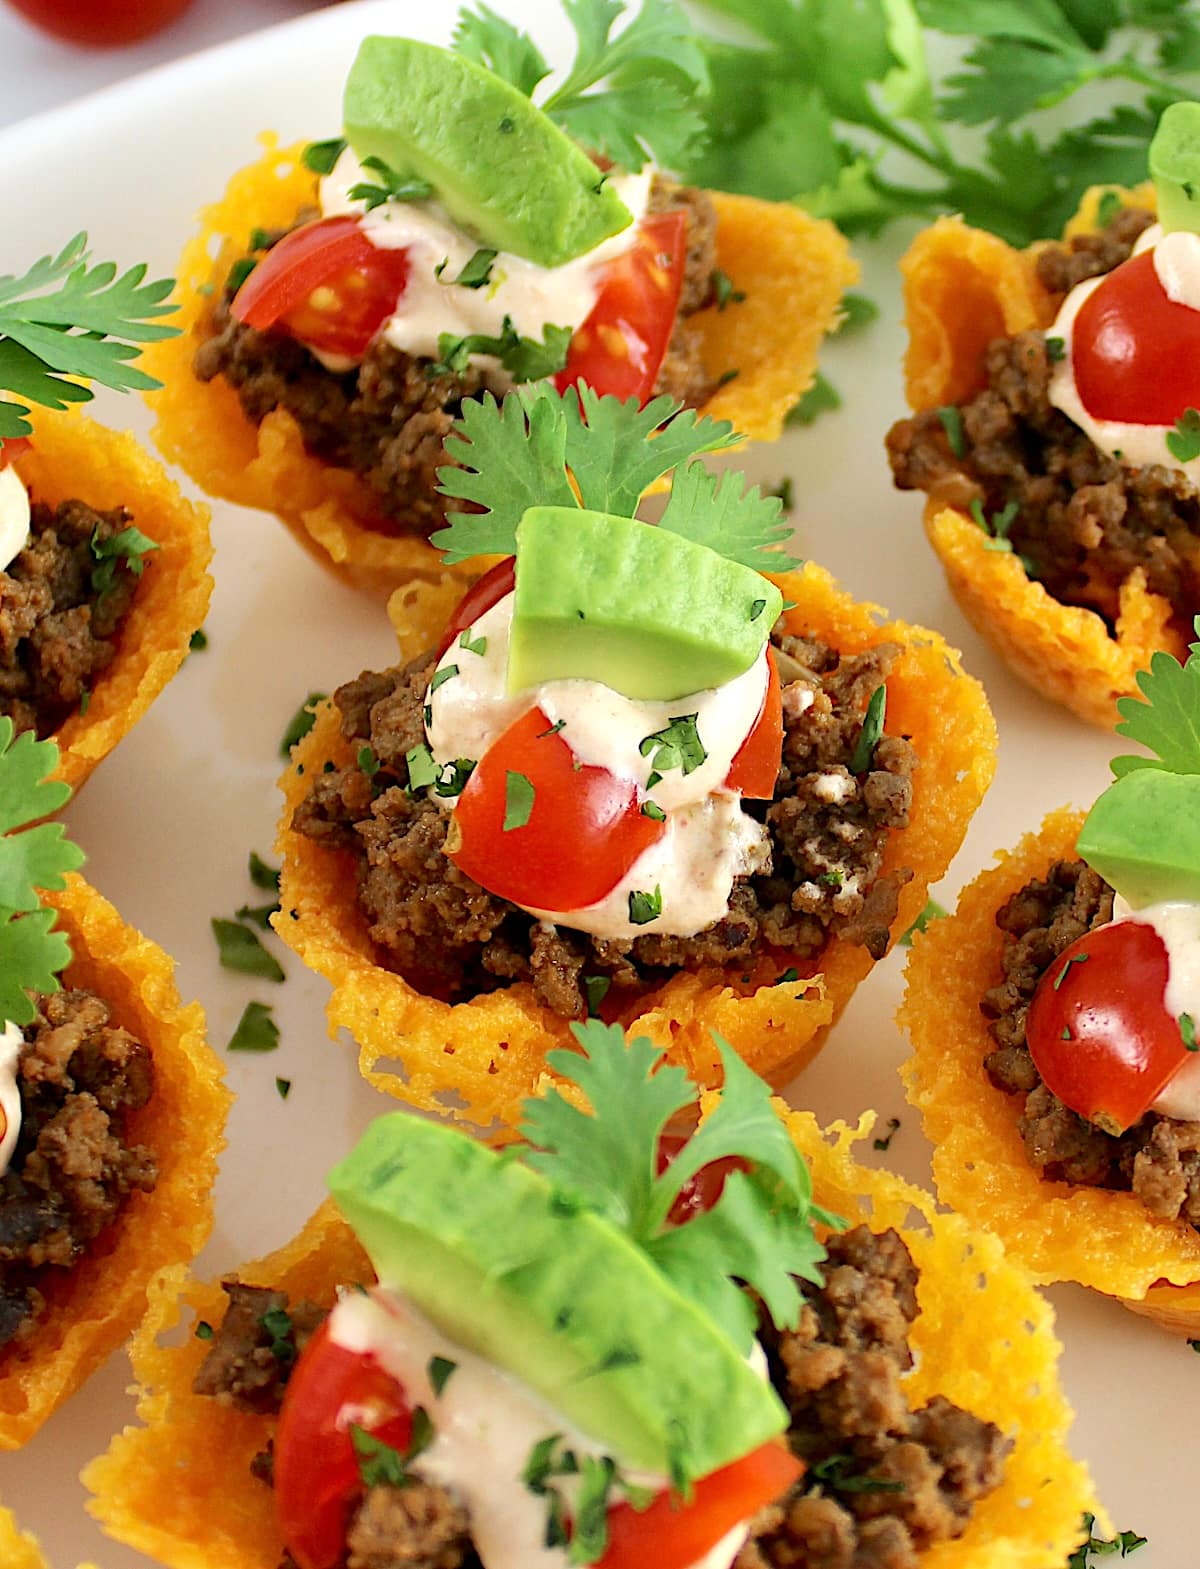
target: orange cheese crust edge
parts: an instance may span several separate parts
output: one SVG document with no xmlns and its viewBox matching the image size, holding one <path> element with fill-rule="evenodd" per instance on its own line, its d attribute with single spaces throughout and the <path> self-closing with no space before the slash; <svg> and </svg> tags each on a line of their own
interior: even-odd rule
<svg viewBox="0 0 1200 1569">
<path fill-rule="evenodd" d="M 134 524 L 160 547 L 147 555 L 136 593 L 116 636 L 116 654 L 110 666 L 96 677 L 86 714 L 74 713 L 53 734 L 62 754 L 57 776 L 76 789 L 140 719 L 175 674 L 188 652 L 190 637 L 205 619 L 213 585 L 207 569 L 212 557 L 208 507 L 188 502 L 160 464 L 143 450 L 130 433 L 115 432 L 75 411 L 62 413 L 38 408 L 32 415 L 34 445 L 14 465 L 35 500 L 53 504 L 76 497 L 101 512 L 125 506 Z"/>
<path fill-rule="evenodd" d="M 1040 1284 L 1071 1280 L 1115 1297 L 1174 1332 L 1193 1337 L 1200 1335 L 1200 1235 L 1189 1224 L 1154 1220 L 1132 1194 L 1042 1180 L 1026 1158 L 1018 1127 L 1022 1097 L 1006 1095 L 991 1084 L 982 1063 L 993 1044 L 979 1006 L 984 990 L 999 981 L 1003 937 L 993 919 L 1001 905 L 1032 878 L 1044 876 L 1054 860 L 1073 857 L 1082 814 L 1065 809 L 1056 812 L 963 891 L 956 911 L 914 936 L 899 1021 L 910 1037 L 914 1053 L 901 1070 L 909 1100 L 920 1110 L 925 1133 L 934 1146 L 933 1169 L 939 1198 L 976 1224 L 987 1225 Z"/>
<path fill-rule="evenodd" d="M 1170 604 L 1146 589 L 1144 574 L 1136 569 L 1122 586 L 1115 638 L 1095 611 L 1063 605 L 1027 575 L 1014 553 L 987 550 L 984 535 L 967 513 L 929 501 L 925 510 L 925 530 L 943 565 L 951 591 L 969 620 L 1026 683 L 1090 723 L 1110 728 L 1116 717 L 1115 699 L 1136 691 L 1136 675 L 1157 648 L 1181 656 L 1185 641 L 1170 624 Z M 905 361 L 906 394 L 917 412 L 967 399 L 983 385 L 981 370 L 984 351 L 991 339 L 1051 325 L 1055 303 L 1036 278 L 1037 245 L 1023 252 L 957 218 L 943 218 L 918 236 L 901 262 L 909 343 Z M 1097 206 L 1106 187 L 1088 191 L 1065 236 L 1096 229 Z M 1147 185 L 1122 194 L 1129 203 L 1154 209 L 1153 187 Z"/>
<path fill-rule="evenodd" d="M 999 1490 L 977 1505 L 965 1536 L 925 1551 L 921 1569 L 1043 1569 L 1063 1562 L 1080 1537 L 1080 1513 L 1089 1509 L 1103 1521 L 1087 1471 L 1065 1448 L 1072 1414 L 1058 1385 L 1052 1310 L 993 1238 L 938 1210 L 929 1196 L 893 1175 L 856 1164 L 853 1146 L 868 1135 L 875 1119 L 869 1112 L 856 1129 L 838 1123 L 825 1135 L 810 1113 L 778 1109 L 812 1166 L 818 1201 L 879 1231 L 893 1225 L 902 1231 L 921 1272 L 918 1293 L 921 1309 L 911 1338 L 918 1364 L 905 1383 L 916 1408 L 938 1393 L 991 1420 L 1016 1439 Z M 249 1462 L 271 1434 L 274 1422 L 192 1394 L 190 1384 L 206 1348 L 190 1334 L 183 1345 L 162 1346 L 157 1337 L 193 1317 L 218 1323 L 224 1307 L 219 1285 L 188 1282 L 177 1268 L 155 1282 L 152 1309 L 132 1346 L 142 1426 L 129 1426 L 84 1473 L 93 1513 L 109 1534 L 175 1569 L 276 1569 L 281 1549 L 269 1490 L 250 1476 Z M 239 1271 L 239 1278 L 330 1303 L 338 1284 L 374 1278 L 352 1234 L 328 1202 L 296 1238 L 270 1257 Z"/>
<path fill-rule="evenodd" d="M 356 586 L 384 595 L 414 577 L 441 574 L 441 555 L 422 538 L 390 534 L 370 525 L 379 514 L 369 492 L 353 474 L 308 456 L 292 416 L 276 410 L 256 428 L 244 415 L 235 393 L 220 378 L 201 384 L 190 370 L 197 343 L 207 337 L 213 284 L 246 249 L 251 227 L 288 227 L 301 207 L 315 200 L 315 176 L 298 162 L 302 144 L 282 149 L 268 133 L 262 158 L 233 175 L 221 200 L 200 213 L 201 232 L 185 247 L 178 269 L 182 337 L 148 347 L 142 363 L 165 384 L 149 401 L 157 416 L 154 438 L 165 456 L 185 469 L 208 494 L 276 514 L 310 553 Z M 837 322 L 843 293 L 860 275 L 845 240 L 834 226 L 787 205 L 716 193 L 718 266 L 747 297 L 722 311 L 713 306 L 690 319 L 713 376 L 737 368 L 738 377 L 716 391 L 702 412 L 733 421 L 735 428 L 754 440 L 776 440 L 787 413 L 813 382 L 820 342 Z M 464 577 L 478 573 L 483 559 L 456 569 Z"/>
<path fill-rule="evenodd" d="M 544 1064 L 548 1050 L 573 1044 L 566 1021 L 536 1002 L 526 982 L 453 1005 L 426 997 L 381 965 L 355 898 L 355 868 L 351 854 L 322 847 L 290 829 L 292 813 L 307 791 L 307 778 L 327 761 L 350 760 L 331 702 L 325 704 L 280 781 L 286 802 L 275 847 L 282 860 L 281 908 L 273 923 L 285 942 L 334 987 L 327 1011 L 331 1036 L 344 1027 L 358 1045 L 360 1071 L 376 1087 L 413 1105 L 483 1127 L 515 1128 L 525 1099 L 554 1079 Z M 811 562 L 802 572 L 776 578 L 785 596 L 799 603 L 785 618 L 790 630 L 811 632 L 847 654 L 893 640 L 903 647 L 889 680 L 888 731 L 911 736 L 922 763 L 914 775 L 910 825 L 891 834 L 883 868 L 911 867 L 915 876 L 901 891 L 894 935 L 904 932 L 925 906 L 928 887 L 944 874 L 993 775 L 996 731 L 980 684 L 961 670 L 957 654 L 935 632 L 887 620 L 878 607 L 855 602 Z M 772 985 L 788 962 L 787 955 L 761 958 L 751 971 L 742 965 L 675 975 L 624 1008 L 618 1020 L 627 1031 L 646 1034 L 702 1085 L 717 1082 L 721 1068 L 710 1030 L 719 1030 L 756 1072 L 780 1088 L 811 1060 L 872 962 L 865 949 L 836 941 L 828 945 L 819 966 L 798 966 L 808 981 Z M 415 584 L 395 595 L 391 609 L 400 629 L 402 660 L 433 646 L 459 594 L 457 579 Z"/>
<path fill-rule="evenodd" d="M 36 1541 L 32 1536 L 20 1530 L 10 1510 L 0 1505 L 0 1564 L 5 1569 L 47 1569 L 47 1565 Z M 96 1569 L 95 1564 L 80 1565 L 78 1569 Z"/>
<path fill-rule="evenodd" d="M 129 1118 L 129 1141 L 150 1146 L 158 1161 L 159 1179 L 154 1192 L 130 1194 L 113 1225 L 89 1249 L 78 1265 L 44 1285 L 50 1308 L 26 1341 L 0 1350 L 0 1450 L 20 1447 L 132 1331 L 145 1310 L 149 1280 L 167 1265 L 190 1263 L 207 1239 L 212 1226 L 212 1189 L 230 1097 L 223 1085 L 220 1065 L 206 1044 L 204 1014 L 198 1003 L 182 1004 L 175 984 L 173 962 L 162 949 L 123 922 L 115 908 L 79 877 L 71 876 L 64 892 L 46 895 L 71 943 L 73 956 L 62 983 L 94 990 L 109 1004 L 114 1020 L 140 1038 L 153 1052 L 156 1090 L 147 1106 Z"/>
</svg>

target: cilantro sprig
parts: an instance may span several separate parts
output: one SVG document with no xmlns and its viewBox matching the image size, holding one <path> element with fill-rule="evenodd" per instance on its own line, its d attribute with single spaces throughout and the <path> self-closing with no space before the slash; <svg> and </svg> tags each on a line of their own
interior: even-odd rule
<svg viewBox="0 0 1200 1569">
<path fill-rule="evenodd" d="M 635 173 L 649 160 L 673 168 L 695 151 L 705 129 L 696 105 L 697 95 L 708 87 L 706 59 L 695 30 L 674 0 L 644 0 L 639 11 L 614 35 L 614 26 L 627 9 L 622 0 L 564 0 L 564 8 L 575 35 L 576 55 L 563 80 L 538 105 L 580 143 Z M 468 58 L 483 64 L 531 98 L 550 73 L 550 66 L 533 39 L 483 4 L 461 11 L 454 35 L 454 47 Z"/>
<path fill-rule="evenodd" d="M 1161 649 L 1152 656 L 1149 670 L 1138 672 L 1137 683 L 1143 697 L 1123 697 L 1116 704 L 1122 720 L 1115 727 L 1117 734 L 1144 745 L 1154 756 L 1127 754 L 1113 758 L 1111 766 L 1116 779 L 1138 768 L 1157 768 L 1176 773 L 1200 773 L 1200 641 L 1190 645 L 1190 654 L 1184 665 Z M 1194 621 L 1196 635 L 1200 639 L 1200 615 Z"/>
<path fill-rule="evenodd" d="M 682 1292 L 698 1301 L 745 1352 L 750 1348 L 756 1324 L 754 1306 L 739 1281 L 753 1288 L 778 1326 L 795 1326 L 802 1305 L 796 1278 L 816 1281 L 825 1250 L 813 1233 L 813 1223 L 836 1227 L 840 1222 L 813 1204 L 808 1168 L 771 1103 L 770 1088 L 714 1033 L 724 1072 L 724 1088 L 718 1104 L 663 1173 L 657 1170 L 659 1139 L 670 1121 L 696 1104 L 697 1090 L 681 1068 L 663 1063 L 664 1053 L 643 1036 L 626 1043 L 619 1027 L 591 1020 L 570 1026 L 582 1051 L 559 1050 L 548 1055 L 549 1066 L 583 1090 L 592 1111 L 581 1111 L 556 1090 L 526 1102 L 522 1132 L 534 1148 L 525 1158 L 566 1196 L 625 1230 Z M 685 1183 L 705 1165 L 731 1155 L 749 1163 L 751 1170 L 731 1173 L 715 1206 L 681 1226 L 670 1226 L 669 1214 Z"/>
<path fill-rule="evenodd" d="M 28 417 L 32 403 L 60 410 L 94 397 L 90 388 L 71 378 L 83 378 L 116 390 L 151 390 L 161 384 L 130 363 L 140 352 L 138 345 L 177 335 L 179 329 L 157 321 L 177 308 L 164 302 L 174 285 L 172 278 L 146 282 L 147 267 L 140 264 L 119 275 L 115 262 L 92 263 L 85 233 L 79 232 L 54 256 L 43 256 L 23 275 L 0 274 L 0 388 L 14 398 L 0 398 L 0 440 L 31 435 Z"/>
</svg>

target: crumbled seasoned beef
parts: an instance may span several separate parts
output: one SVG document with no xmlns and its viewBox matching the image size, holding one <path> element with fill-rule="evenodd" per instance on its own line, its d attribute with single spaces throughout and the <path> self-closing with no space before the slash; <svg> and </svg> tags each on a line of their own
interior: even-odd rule
<svg viewBox="0 0 1200 1569">
<path fill-rule="evenodd" d="M 348 1533 L 347 1569 L 477 1569 L 479 1561 L 471 1541 L 468 1517 L 462 1504 L 444 1487 L 418 1480 L 402 1488 L 379 1486 L 370 1489 L 355 1514 Z"/>
<path fill-rule="evenodd" d="M 121 1027 L 112 1025 L 107 1004 L 89 991 L 67 990 L 39 999 L 37 1019 L 25 1029 L 16 1075 L 22 1110 L 21 1131 L 9 1169 L 0 1179 L 0 1346 L 35 1329 L 52 1271 L 69 1269 L 115 1218 L 129 1193 L 154 1188 L 157 1165 L 150 1150 L 125 1140 L 125 1116 L 147 1104 L 155 1086 L 149 1050 Z"/>
<path fill-rule="evenodd" d="M 1200 1123 L 1181 1121 L 1150 1112 L 1119 1136 L 1104 1131 L 1065 1106 L 1044 1084 L 1025 1041 L 1028 1009 L 1041 979 L 1059 955 L 1083 934 L 1112 920 L 1113 890 L 1082 861 L 1058 861 L 1043 880 L 1035 879 L 1012 896 L 996 915 L 996 923 L 1007 936 L 1001 959 L 1002 981 L 985 992 L 981 1006 L 998 1047 L 985 1058 L 985 1067 L 998 1090 L 1025 1096 L 1019 1127 L 1028 1159 L 1041 1176 L 1073 1184 L 1132 1191 L 1153 1216 L 1200 1225 Z"/>
<path fill-rule="evenodd" d="M 327 846 L 350 850 L 358 861 L 358 897 L 383 960 L 428 994 L 447 998 L 517 980 L 531 981 L 539 1001 L 566 1018 L 586 1016 L 585 976 L 603 976 L 617 992 L 645 988 L 670 969 L 750 962 L 768 945 L 803 960 L 816 960 L 831 934 L 866 947 L 874 958 L 885 953 L 901 887 L 912 875 L 905 867 L 884 875 L 880 865 L 889 834 L 907 823 L 915 755 L 906 738 L 885 735 L 876 745 L 869 770 L 856 776 L 849 771 L 870 696 L 884 681 L 899 651 L 888 644 L 845 659 L 824 645 L 786 636 L 776 643 L 784 684 L 785 740 L 774 801 L 745 805 L 767 823 L 772 866 L 735 882 L 728 915 L 694 937 L 647 935 L 612 941 L 534 919 L 465 876 L 444 853 L 449 815 L 434 799 L 408 793 L 405 753 L 424 741 L 423 706 L 433 663 L 425 659 L 380 675 L 368 672 L 335 693 L 344 735 L 358 752 L 368 745 L 380 767 L 368 778 L 357 764 L 317 774 L 292 823 L 296 830 Z"/>
<path fill-rule="evenodd" d="M 192 1383 L 195 1393 L 216 1398 L 223 1404 L 266 1414 L 278 1411 L 293 1364 L 309 1338 L 326 1316 L 326 1311 L 304 1300 L 291 1307 L 286 1292 L 242 1284 L 232 1277 L 221 1282 L 228 1299 L 226 1314 Z"/>
<path fill-rule="evenodd" d="M 436 470 L 447 462 L 443 444 L 465 400 L 491 390 L 502 396 L 508 379 L 473 362 L 462 374 L 429 375 L 433 361 L 411 356 L 376 339 L 360 366 L 342 372 L 327 370 L 304 346 L 281 331 L 256 331 L 235 320 L 231 313 L 228 290 L 214 305 L 210 336 L 198 347 L 193 370 L 202 382 L 221 376 L 236 391 L 247 418 L 256 424 L 278 407 L 294 417 L 308 450 L 322 461 L 354 471 L 367 485 L 379 507 L 379 529 L 429 534 L 445 521 L 445 499 L 437 493 Z M 652 192 L 651 211 L 681 208 L 687 213 L 688 255 L 680 311 L 656 390 L 698 407 L 713 390 L 686 319 L 709 302 L 715 257 L 716 212 L 708 195 L 657 176 Z"/>
<path fill-rule="evenodd" d="M 921 1552 L 933 1543 L 962 1534 L 976 1501 L 997 1487 L 1009 1443 L 995 1426 L 937 1396 L 918 1411 L 909 1410 L 900 1375 L 913 1364 L 907 1336 L 917 1312 L 917 1271 L 903 1241 L 894 1230 L 876 1234 L 862 1226 L 829 1240 L 824 1286 L 803 1283 L 805 1302 L 796 1332 L 763 1331 L 773 1382 L 790 1411 L 789 1445 L 808 1463 L 806 1473 L 789 1495 L 761 1513 L 734 1569 L 915 1569 Z"/>
<path fill-rule="evenodd" d="M 1144 570 L 1149 588 L 1167 599 L 1189 629 L 1200 595 L 1200 492 L 1176 468 L 1156 465 L 1129 469 L 1105 454 L 1047 399 L 1052 366 L 1043 332 L 1029 331 L 989 343 L 982 368 L 987 385 L 960 407 L 962 454 L 956 453 L 937 410 L 928 410 L 894 424 L 886 439 L 894 480 L 899 489 L 920 489 L 939 502 L 967 511 L 975 502 L 989 521 L 1014 504 L 1017 509 L 1006 536 L 1038 581 L 1060 602 L 1094 609 L 1111 624 L 1117 617 L 1119 588 L 1137 566 Z M 1124 261 L 1149 215 L 1124 208 L 1102 235 L 1075 238 L 1068 248 L 1048 247 L 1039 254 L 1039 276 L 1052 291 L 1106 271 Z"/>
<path fill-rule="evenodd" d="M 80 707 L 81 697 L 114 659 L 116 630 L 136 591 L 137 579 L 121 562 L 108 589 L 99 593 L 91 585 L 99 561 L 91 543 L 104 544 L 131 524 L 131 516 L 122 509 L 100 513 L 78 500 L 67 500 L 54 507 L 33 501 L 30 538 L 5 571 L 0 572 L 0 712 L 11 717 L 18 731 L 33 730 L 45 738 Z"/>
</svg>

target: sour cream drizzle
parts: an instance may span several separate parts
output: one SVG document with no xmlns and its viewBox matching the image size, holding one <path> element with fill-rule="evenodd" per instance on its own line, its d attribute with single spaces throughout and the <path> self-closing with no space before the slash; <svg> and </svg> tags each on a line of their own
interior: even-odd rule
<svg viewBox="0 0 1200 1569">
<path fill-rule="evenodd" d="M 469 1513 L 472 1538 L 484 1569 L 569 1569 L 565 1549 L 545 1546 L 547 1501 L 527 1488 L 521 1477 L 533 1446 L 555 1433 L 578 1455 L 600 1456 L 606 1452 L 512 1376 L 450 1341 L 399 1294 L 379 1287 L 370 1294 L 347 1293 L 335 1307 L 328 1321 L 332 1342 L 354 1353 L 372 1355 L 404 1388 L 412 1406 L 423 1406 L 431 1418 L 435 1436 L 430 1446 L 410 1463 L 414 1473 L 457 1494 Z M 728 1534 L 689 1569 L 728 1569 L 748 1534 L 744 1524 Z M 430 1382 L 429 1366 L 435 1356 L 456 1364 L 438 1395 Z M 665 1478 L 627 1471 L 628 1480 L 658 1491 L 667 1487 Z M 569 1502 L 572 1478 L 562 1478 L 563 1491 Z"/>
<path fill-rule="evenodd" d="M 1174 427 L 1097 419 L 1086 409 L 1078 392 L 1072 360 L 1073 333 L 1077 315 L 1091 294 L 1105 282 L 1104 276 L 1083 281 L 1070 292 L 1047 336 L 1063 340 L 1064 356 L 1052 368 L 1048 399 L 1086 433 L 1095 446 L 1128 468 L 1158 465 L 1179 471 L 1200 487 L 1200 457 L 1182 464 L 1170 451 L 1165 439 Z M 1155 271 L 1168 297 L 1174 302 L 1200 311 L 1200 235 L 1175 231 L 1165 236 L 1157 223 L 1144 231 L 1134 246 L 1134 255 L 1153 248 Z"/>
<path fill-rule="evenodd" d="M 0 1037 L 0 1111 L 3 1115 L 4 1125 L 0 1138 L 0 1177 L 7 1172 L 19 1137 L 22 1119 L 22 1108 L 17 1076 L 20 1052 L 24 1042 L 23 1031 L 12 1022 L 6 1022 L 4 1030 Z"/>
<path fill-rule="evenodd" d="M 733 760 L 761 711 L 769 676 L 766 647 L 749 669 L 725 684 L 669 702 L 633 701 L 598 682 L 575 679 L 548 682 L 534 690 L 511 695 L 506 692 L 507 653 L 514 597 L 511 593 L 488 610 L 466 634 L 468 643 L 486 639 L 485 651 L 476 655 L 457 640 L 439 662 L 438 673 L 457 667 L 457 672 L 429 692 L 427 734 L 434 761 L 445 765 L 459 758 L 479 759 L 498 736 L 536 702 L 582 763 L 601 766 L 630 781 L 667 813 L 666 830 L 601 902 L 565 913 L 526 907 L 541 919 L 614 939 L 648 934 L 693 935 L 726 915 L 733 882 L 736 876 L 762 869 L 770 855 L 766 828 L 740 809 L 740 795 L 721 789 Z M 641 741 L 666 727 L 672 718 L 692 714 L 707 757 L 686 776 L 680 768 L 667 770 L 651 789 L 654 753 L 640 754 Z M 629 893 L 662 891 L 662 915 L 639 926 L 629 920 Z M 456 798 L 438 798 L 450 810 Z"/>
<path fill-rule="evenodd" d="M 24 547 L 29 535 L 31 510 L 28 492 L 14 467 L 10 464 L 0 470 L 0 570 L 5 570 Z"/>
<path fill-rule="evenodd" d="M 387 202 L 369 212 L 348 194 L 352 186 L 376 180 L 347 148 L 332 171 L 320 181 L 319 198 L 323 216 L 356 216 L 365 235 L 380 249 L 407 249 L 411 266 L 407 285 L 382 336 L 395 347 L 414 356 L 436 357 L 441 333 L 499 335 L 507 315 L 520 335 L 541 339 L 547 324 L 576 328 L 586 319 L 597 299 L 601 268 L 633 246 L 637 223 L 647 210 L 653 173 L 648 169 L 637 175 L 615 174 L 609 182 L 633 215 L 629 226 L 588 253 L 558 268 L 546 268 L 504 251 L 495 255 L 489 283 L 475 289 L 453 283 L 481 243 L 458 227 L 436 200 L 418 203 Z"/>
<path fill-rule="evenodd" d="M 1113 923 L 1132 921 L 1151 926 L 1163 943 L 1168 957 L 1168 977 L 1163 1003 L 1167 1012 L 1177 1018 L 1187 1012 L 1200 1028 L 1200 904 L 1175 901 L 1146 906 L 1135 910 L 1119 894 L 1114 897 Z M 1182 1064 L 1149 1109 L 1159 1114 L 1180 1120 L 1200 1121 L 1200 1053 L 1195 1053 Z"/>
</svg>

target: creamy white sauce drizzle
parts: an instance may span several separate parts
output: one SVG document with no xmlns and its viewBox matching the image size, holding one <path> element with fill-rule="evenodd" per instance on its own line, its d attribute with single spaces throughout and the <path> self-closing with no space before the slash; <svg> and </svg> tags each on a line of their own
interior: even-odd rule
<svg viewBox="0 0 1200 1569">
<path fill-rule="evenodd" d="M 1163 1001 L 1165 1010 L 1175 1018 L 1185 1013 L 1191 1015 L 1200 1033 L 1200 904 L 1176 901 L 1154 904 L 1134 910 L 1120 895 L 1115 895 L 1113 910 L 1113 924 L 1132 920 L 1150 926 L 1163 942 L 1168 957 L 1168 979 Z M 1181 1120 L 1200 1120 L 1200 1052 L 1196 1052 L 1182 1064 L 1148 1110 Z"/>
<path fill-rule="evenodd" d="M 22 1115 L 21 1102 L 17 1076 L 20 1052 L 24 1042 L 24 1035 L 20 1028 L 12 1022 L 6 1022 L 0 1038 L 0 1112 L 3 1116 L 4 1126 L 0 1136 L 0 1177 L 7 1172 L 20 1134 Z"/>
<path fill-rule="evenodd" d="M 734 878 L 763 868 L 770 854 L 766 828 L 741 810 L 739 795 L 721 789 L 734 758 L 760 713 L 769 677 L 766 646 L 749 669 L 725 684 L 669 702 L 633 701 L 599 682 L 576 679 L 555 681 L 509 696 L 505 682 L 514 597 L 511 593 L 486 612 L 465 635 L 469 643 L 487 640 L 483 653 L 475 654 L 457 640 L 439 662 L 438 671 L 458 670 L 429 693 L 428 741 L 436 763 L 447 764 L 459 758 L 479 759 L 504 730 L 536 702 L 581 763 L 601 766 L 635 784 L 640 796 L 654 801 L 668 814 L 664 833 L 636 862 L 604 899 L 584 908 L 558 913 L 526 906 L 542 920 L 616 939 L 646 934 L 694 935 L 726 914 Z M 694 714 L 706 760 L 686 775 L 678 768 L 664 771 L 661 780 L 648 790 L 654 755 L 641 756 L 640 743 L 676 717 Z M 629 919 L 629 893 L 636 891 L 651 894 L 661 892 L 662 914 L 650 922 L 636 926 Z M 438 798 L 450 810 L 456 798 Z"/>
<path fill-rule="evenodd" d="M 410 266 L 407 284 L 383 333 L 387 342 L 410 355 L 436 357 L 441 333 L 499 335 L 506 315 L 520 335 L 541 339 L 546 325 L 576 328 L 585 320 L 597 298 L 600 269 L 633 245 L 638 221 L 646 212 L 653 173 L 649 168 L 637 175 L 615 174 L 609 183 L 632 213 L 633 223 L 589 252 L 557 268 L 547 268 L 503 251 L 492 262 L 490 283 L 475 289 L 453 283 L 480 245 L 480 240 L 459 228 L 436 200 L 418 203 L 387 202 L 369 212 L 348 194 L 353 185 L 377 180 L 347 148 L 332 171 L 320 181 L 319 198 L 323 216 L 356 216 L 365 235 L 380 249 L 407 249 Z"/>
<path fill-rule="evenodd" d="M 1079 396 L 1072 359 L 1073 333 L 1077 315 L 1088 298 L 1105 280 L 1100 276 L 1077 285 L 1069 294 L 1047 336 L 1063 339 L 1064 357 L 1052 366 L 1048 400 L 1085 432 L 1093 444 L 1126 467 L 1158 465 L 1181 472 L 1194 484 L 1200 486 L 1200 458 L 1182 464 L 1169 450 L 1166 439 L 1174 427 L 1151 424 L 1137 424 L 1098 419 L 1087 410 Z M 1180 304 L 1200 311 L 1200 235 L 1178 232 L 1164 236 L 1160 224 L 1146 229 L 1133 247 L 1136 255 L 1154 247 L 1156 274 L 1171 299 Z"/>
<path fill-rule="evenodd" d="M 449 1340 L 397 1293 L 379 1287 L 371 1293 L 348 1292 L 334 1308 L 329 1321 L 331 1340 L 349 1351 L 371 1355 L 402 1384 L 412 1405 L 426 1408 L 435 1432 L 432 1444 L 410 1464 L 414 1473 L 455 1493 L 468 1511 L 473 1542 L 485 1569 L 568 1569 L 566 1551 L 544 1546 L 547 1500 L 527 1489 L 521 1477 L 533 1446 L 556 1433 L 578 1454 L 600 1456 L 607 1451 L 570 1424 L 517 1379 Z M 728 1569 L 746 1535 L 744 1525 L 728 1535 L 690 1569 Z M 430 1382 L 429 1367 L 433 1357 L 444 1357 L 456 1365 L 438 1395 Z M 667 1486 L 663 1478 L 627 1471 L 630 1480 L 658 1491 Z M 569 1478 L 562 1478 L 563 1494 L 570 1501 Z"/>
<path fill-rule="evenodd" d="M 0 471 L 0 570 L 5 570 L 20 552 L 28 539 L 31 513 L 29 495 L 22 481 L 11 463 Z"/>
</svg>

